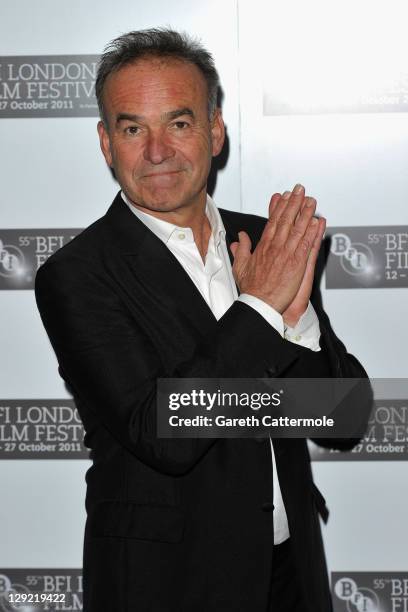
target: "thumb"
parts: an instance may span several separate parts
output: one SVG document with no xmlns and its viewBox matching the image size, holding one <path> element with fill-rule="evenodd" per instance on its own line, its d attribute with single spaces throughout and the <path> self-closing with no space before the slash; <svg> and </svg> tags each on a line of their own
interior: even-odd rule
<svg viewBox="0 0 408 612">
<path fill-rule="evenodd" d="M 234 241 L 236 242 L 231 243 L 230 248 L 234 258 L 234 264 L 237 259 L 242 261 L 247 259 L 251 254 L 251 241 L 247 233 L 243 231 L 239 231 L 238 236 L 239 241 Z"/>
<path fill-rule="evenodd" d="M 232 254 L 234 258 L 233 269 L 234 275 L 236 278 L 240 276 L 242 271 L 251 255 L 251 241 L 247 233 L 243 231 L 238 233 L 239 241 L 231 244 L 230 247 Z"/>
<path fill-rule="evenodd" d="M 239 242 L 234 242 L 230 244 L 230 249 L 232 254 L 235 260 L 236 251 L 239 245 Z"/>
</svg>

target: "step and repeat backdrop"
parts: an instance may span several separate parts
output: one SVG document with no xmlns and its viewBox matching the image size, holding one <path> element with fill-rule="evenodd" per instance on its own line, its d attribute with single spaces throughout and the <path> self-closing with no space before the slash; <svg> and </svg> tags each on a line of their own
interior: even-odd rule
<svg viewBox="0 0 408 612">
<path fill-rule="evenodd" d="M 0 295 L 1 356 L 0 381 L 0 612 L 16 609 L 8 601 L 10 592 L 36 592 L 61 594 L 61 600 L 45 603 L 43 609 L 82 610 L 82 542 L 85 517 L 85 474 L 90 465 L 82 425 L 73 402 L 57 372 L 57 364 L 36 309 L 33 288 L 36 270 L 48 257 L 106 211 L 118 189 L 102 157 L 96 133 L 97 113 L 94 85 L 98 56 L 109 41 L 127 30 L 167 25 L 199 37 L 214 55 L 223 86 L 223 110 L 228 136 L 224 157 L 212 182 L 214 200 L 223 208 L 265 215 L 271 194 L 301 182 L 318 201 L 318 212 L 328 219 L 325 247 L 327 260 L 320 286 L 323 302 L 336 332 L 374 378 L 407 379 L 408 195 L 408 50 L 404 1 L 269 2 L 237 0 L 195 2 L 154 0 L 142 5 L 129 0 L 56 3 L 52 1 L 3 0 L 0 24 L 0 121 L 1 143 Z M 314 476 L 330 507 L 329 521 L 323 527 L 335 612 L 408 612 L 408 398 L 397 385 L 387 395 L 376 399 L 365 439 L 350 453 L 330 452 L 310 444 Z"/>
</svg>

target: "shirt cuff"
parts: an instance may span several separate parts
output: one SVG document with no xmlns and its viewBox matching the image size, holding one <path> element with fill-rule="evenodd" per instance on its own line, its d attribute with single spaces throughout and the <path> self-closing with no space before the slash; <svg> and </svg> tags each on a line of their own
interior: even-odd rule
<svg viewBox="0 0 408 612">
<path fill-rule="evenodd" d="M 277 312 L 274 308 L 262 300 L 256 297 L 249 294 L 244 294 L 239 295 L 238 300 L 246 304 L 251 307 L 259 313 L 283 338 L 284 336 L 284 324 L 283 319 L 281 314 Z"/>
<path fill-rule="evenodd" d="M 284 326 L 284 338 L 299 345 L 314 351 L 320 351 L 319 338 L 320 340 L 320 330 L 319 321 L 313 306 L 309 301 L 307 309 L 300 318 L 295 327 Z"/>
</svg>

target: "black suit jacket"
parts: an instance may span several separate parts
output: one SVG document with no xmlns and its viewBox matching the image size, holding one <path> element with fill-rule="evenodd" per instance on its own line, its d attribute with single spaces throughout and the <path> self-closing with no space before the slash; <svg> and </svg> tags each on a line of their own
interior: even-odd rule
<svg viewBox="0 0 408 612">
<path fill-rule="evenodd" d="M 156 378 L 165 377 L 365 376 L 364 370 L 332 332 L 326 315 L 319 309 L 322 351 L 315 353 L 284 340 L 256 311 L 236 301 L 218 323 L 190 278 L 164 244 L 131 213 L 118 194 L 107 214 L 51 257 L 39 270 L 36 281 L 36 296 L 40 312 L 59 362 L 59 370 L 73 394 L 86 431 L 85 444 L 91 449 L 92 467 L 87 471 L 86 522 L 84 546 L 84 612 L 266 612 L 273 559 L 273 494 L 271 452 L 268 439 L 208 439 L 172 440 L 156 438 Z M 291 535 L 291 541 L 309 612 L 330 612 L 331 602 L 317 511 L 325 512 L 325 502 L 313 483 L 306 441 L 299 439 L 274 441 L 277 467 Z M 256 245 L 266 221 L 259 217 L 220 210 L 230 244 L 244 228 Z"/>
</svg>

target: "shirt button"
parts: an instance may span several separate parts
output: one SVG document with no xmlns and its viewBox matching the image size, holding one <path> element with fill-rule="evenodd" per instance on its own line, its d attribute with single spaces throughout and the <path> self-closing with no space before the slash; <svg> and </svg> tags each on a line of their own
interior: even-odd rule
<svg viewBox="0 0 408 612">
<path fill-rule="evenodd" d="M 298 342 L 301 340 L 302 336 L 300 335 L 296 335 L 294 339 L 297 343 Z"/>
<path fill-rule="evenodd" d="M 178 236 L 179 240 L 184 240 L 185 238 L 185 234 L 183 233 L 179 233 Z"/>
<path fill-rule="evenodd" d="M 262 511 L 266 512 L 270 512 L 274 510 L 274 506 L 272 502 L 264 502 L 261 507 Z"/>
</svg>

